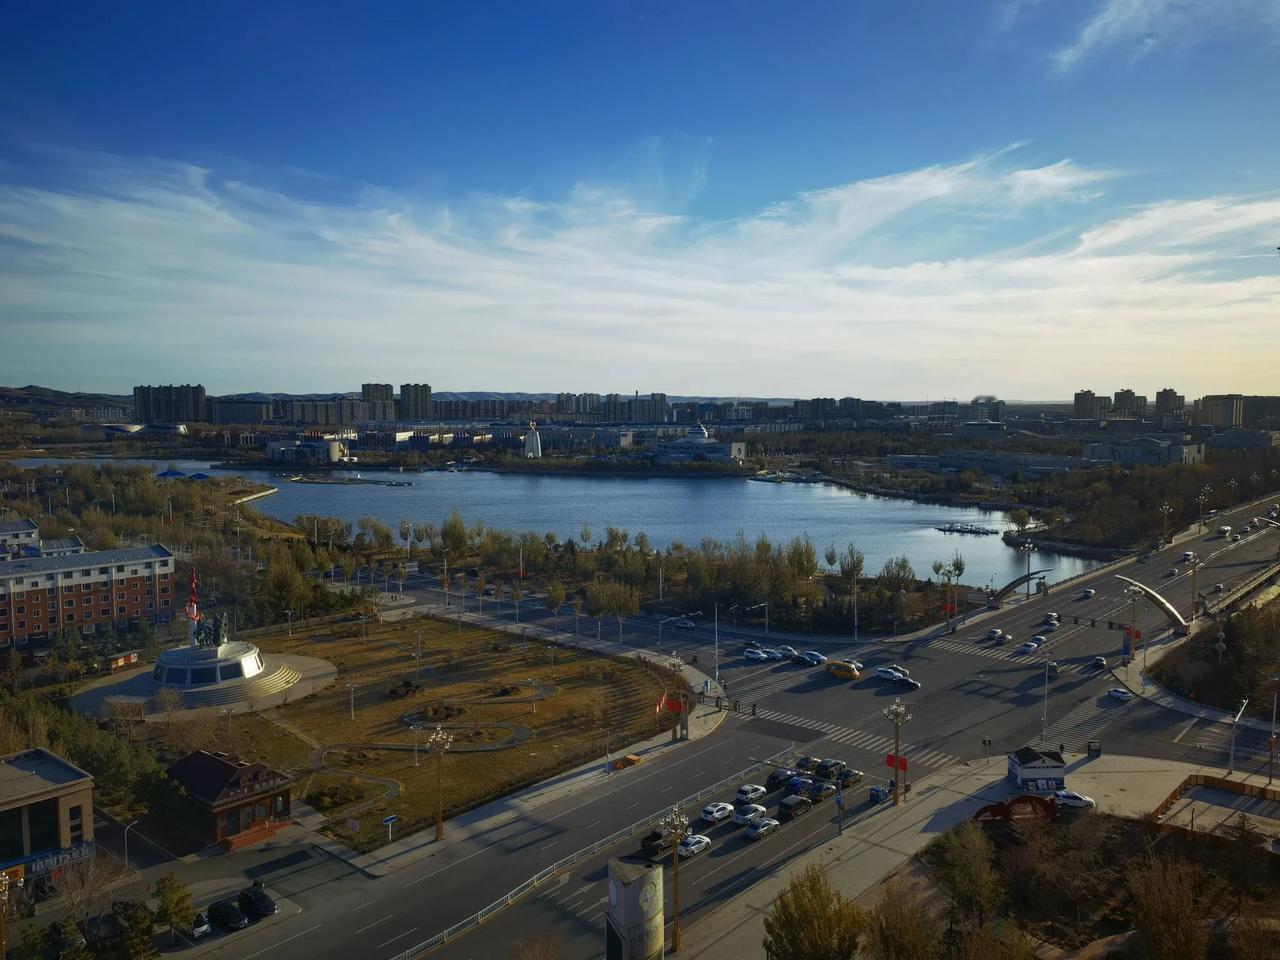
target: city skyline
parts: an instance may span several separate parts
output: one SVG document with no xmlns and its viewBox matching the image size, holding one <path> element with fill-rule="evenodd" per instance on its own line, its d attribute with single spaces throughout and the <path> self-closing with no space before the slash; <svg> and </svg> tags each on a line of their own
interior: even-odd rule
<svg viewBox="0 0 1280 960">
<path fill-rule="evenodd" d="M 461 12 L 389 7 L 380 19 L 285 5 L 258 15 L 253 34 L 231 12 L 205 12 L 198 31 L 161 12 L 141 23 L 87 10 L 73 22 L 52 10 L 25 10 L 0 74 L 7 119 L 0 127 L 0 296 L 0 382 L 103 391 L 123 383 L 205 381 L 223 395 L 262 389 L 311 394 L 369 378 L 436 383 L 453 391 L 587 391 L 626 381 L 685 395 L 795 397 L 820 395 L 1069 398 L 1085 383 L 1176 385 L 1186 395 L 1271 393 L 1279 351 L 1271 331 L 1280 301 L 1280 200 L 1269 160 L 1280 146 L 1280 131 L 1250 118 L 1277 88 L 1274 52 L 1280 26 L 1273 4 L 1106 0 L 1066 10 L 1028 0 L 987 3 L 979 16 L 938 3 L 913 11 L 824 9 L 789 18 L 748 3 L 729 24 L 713 9 L 623 3 L 550 13 L 480 6 Z"/>
</svg>

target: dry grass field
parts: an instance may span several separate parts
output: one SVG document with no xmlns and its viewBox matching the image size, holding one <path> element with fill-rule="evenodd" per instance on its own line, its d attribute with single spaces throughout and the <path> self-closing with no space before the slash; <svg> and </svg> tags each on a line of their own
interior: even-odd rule
<svg viewBox="0 0 1280 960">
<path fill-rule="evenodd" d="M 319 694 L 256 717 L 237 718 L 232 733 L 237 751 L 247 757 L 261 758 L 299 775 L 298 794 L 320 801 L 334 818 L 331 830 L 336 839 L 365 850 L 387 841 L 381 819 L 390 813 L 399 816 L 398 833 L 421 829 L 433 822 L 438 801 L 436 759 L 423 748 L 416 767 L 412 750 L 415 736 L 404 717 L 412 712 L 426 725 L 421 742 L 439 721 L 454 737 L 454 748 L 444 757 L 443 796 L 446 818 L 593 758 L 671 727 L 669 717 L 654 712 L 664 682 L 634 663 L 576 650 L 522 642 L 510 634 L 457 625 L 453 622 L 418 618 L 396 623 L 368 623 L 342 622 L 254 640 L 263 650 L 321 657 L 338 666 L 338 682 Z M 328 749 L 325 773 L 309 772 L 313 743 Z M 398 796 L 386 797 L 388 784 L 369 778 L 384 778 L 399 785 Z M 467 749 L 513 741 L 515 746 L 471 752 Z M 348 830 L 347 819 L 359 819 L 359 831 Z"/>
</svg>

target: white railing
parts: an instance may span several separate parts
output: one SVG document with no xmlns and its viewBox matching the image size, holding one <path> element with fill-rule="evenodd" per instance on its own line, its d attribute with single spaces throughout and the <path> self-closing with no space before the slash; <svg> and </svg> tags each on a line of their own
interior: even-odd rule
<svg viewBox="0 0 1280 960">
<path fill-rule="evenodd" d="M 470 930 L 562 871 L 639 832 L 650 830 L 671 808 L 665 809 L 619 830 L 600 840 L 565 857 L 540 871 L 500 898 L 472 915 L 398 955 L 394 960 L 412 960 Z M 732 785 L 741 783 L 749 775 L 761 766 L 777 765 L 794 751 L 788 748 L 681 800 L 676 805 L 682 808 L 692 806 Z"/>
</svg>

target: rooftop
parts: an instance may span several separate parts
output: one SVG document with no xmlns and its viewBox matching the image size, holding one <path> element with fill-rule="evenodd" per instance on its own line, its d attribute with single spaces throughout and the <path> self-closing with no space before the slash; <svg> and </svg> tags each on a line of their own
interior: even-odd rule
<svg viewBox="0 0 1280 960">
<path fill-rule="evenodd" d="M 58 557 L 27 558 L 0 562 L 0 578 L 17 575 L 58 572 L 69 569 L 172 558 L 172 553 L 164 546 L 156 544 L 144 547 L 124 548 L 89 552 Z"/>
<path fill-rule="evenodd" d="M 38 525 L 33 521 L 29 519 L 21 519 L 17 520 L 0 520 L 0 534 L 7 534 L 38 530 Z"/>
<path fill-rule="evenodd" d="M 28 797 L 42 795 L 52 788 L 92 779 L 88 773 L 43 748 L 36 748 L 0 757 L 0 806 L 10 806 Z"/>
</svg>

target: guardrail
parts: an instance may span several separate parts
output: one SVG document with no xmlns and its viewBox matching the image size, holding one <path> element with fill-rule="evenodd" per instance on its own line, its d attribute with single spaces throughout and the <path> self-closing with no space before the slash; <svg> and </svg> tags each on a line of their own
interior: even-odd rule
<svg viewBox="0 0 1280 960">
<path fill-rule="evenodd" d="M 1077 581 L 1102 574 L 1136 562 L 1136 553 L 1113 560 L 1051 585 L 1051 592 L 1057 592 Z"/>
<path fill-rule="evenodd" d="M 669 808 L 665 808 L 657 813 L 617 831 L 593 844 L 565 857 L 540 871 L 505 895 L 474 914 L 397 956 L 394 960 L 412 960 L 468 931 L 511 904 L 556 874 L 638 832 L 652 828 L 654 824 L 667 814 Z M 778 764 L 793 751 L 789 748 L 699 791 L 675 804 L 680 807 L 696 805 L 708 797 L 721 791 L 727 786 L 743 782 L 744 778 L 760 767 Z"/>
<path fill-rule="evenodd" d="M 1212 615 L 1216 615 L 1256 589 L 1267 581 L 1280 574 L 1280 563 L 1274 563 L 1248 580 L 1224 594 L 1212 605 L 1205 603 L 1205 611 Z"/>
</svg>

